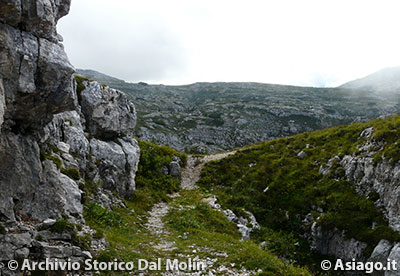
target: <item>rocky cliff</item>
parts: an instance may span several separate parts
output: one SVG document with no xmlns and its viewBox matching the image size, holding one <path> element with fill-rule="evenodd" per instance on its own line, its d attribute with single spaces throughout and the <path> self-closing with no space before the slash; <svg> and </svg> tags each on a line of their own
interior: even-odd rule
<svg viewBox="0 0 400 276">
<path fill-rule="evenodd" d="M 140 151 L 136 140 L 132 138 L 136 122 L 135 106 L 127 100 L 125 94 L 100 84 L 79 79 L 79 86 L 74 77 L 74 68 L 69 62 L 56 29 L 57 21 L 69 12 L 70 0 L 0 0 L 0 7 L 0 211 L 0 261 L 24 258 L 39 259 L 49 257 L 63 259 L 82 259 L 91 256 L 87 250 L 102 247 L 103 239 L 88 242 L 95 231 L 86 226 L 83 216 L 84 201 L 95 200 L 106 208 L 116 204 L 123 204 L 117 197 L 131 197 L 135 190 L 135 176 L 138 166 Z M 67 234 L 65 228 L 71 229 Z"/>
</svg>

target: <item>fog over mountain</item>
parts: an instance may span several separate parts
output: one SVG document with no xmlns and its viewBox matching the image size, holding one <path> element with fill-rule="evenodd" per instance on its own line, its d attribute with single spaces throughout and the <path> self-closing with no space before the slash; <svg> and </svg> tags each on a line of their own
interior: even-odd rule
<svg viewBox="0 0 400 276">
<path fill-rule="evenodd" d="M 73 64 L 79 68 L 90 68 L 129 81 L 179 85 L 197 82 L 256 82 L 325 87 L 337 86 L 347 81 L 358 78 L 381 68 L 400 65 L 400 36 L 395 35 L 400 25 L 400 2 L 395 0 L 381 1 L 344 0 L 330 1 L 309 0 L 301 1 L 291 0 L 275 1 L 253 0 L 249 3 L 241 1 L 218 0 L 187 1 L 177 0 L 164 1 L 158 0 L 119 0 L 110 5 L 108 0 L 81 0 L 72 2 L 70 15 L 60 21 L 58 28 L 64 38 L 65 48 Z"/>
<path fill-rule="evenodd" d="M 363 78 L 348 82 L 340 86 L 342 88 L 347 88 L 361 90 L 376 92 L 395 93 L 400 93 L 400 66 L 398 67 L 386 68 L 374 73 L 367 76 Z"/>
</svg>

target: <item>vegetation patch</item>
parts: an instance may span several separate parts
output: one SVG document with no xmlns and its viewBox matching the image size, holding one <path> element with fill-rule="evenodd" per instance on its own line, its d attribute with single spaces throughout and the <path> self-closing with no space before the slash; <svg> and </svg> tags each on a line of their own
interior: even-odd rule
<svg viewBox="0 0 400 276">
<path fill-rule="evenodd" d="M 71 231 L 73 229 L 73 225 L 71 223 L 64 219 L 59 219 L 61 220 L 56 221 L 56 223 L 55 223 L 51 226 L 49 230 L 52 232 L 60 233 L 67 232 Z"/>
<path fill-rule="evenodd" d="M 280 255 L 295 249 L 297 256 L 288 256 L 303 264 L 308 262 L 301 257 L 307 256 L 308 244 L 301 237 L 305 230 L 303 220 L 310 214 L 314 214 L 314 222 L 318 216 L 318 223 L 326 230 L 335 229 L 344 230 L 346 237 L 355 239 L 368 243 L 368 250 L 364 253 L 369 254 L 380 240 L 400 241 L 400 235 L 389 227 L 381 211 L 374 203 L 380 197 L 374 194 L 367 198 L 358 194 L 353 184 L 346 180 L 344 169 L 338 164 L 333 164 L 330 173 L 324 177 L 319 171 L 320 166 L 326 164 L 333 156 L 357 155 L 359 146 L 368 140 L 359 138 L 361 131 L 372 126 L 375 134 L 370 139 L 383 144 L 382 156 L 376 157 L 375 162 L 380 162 L 381 157 L 397 162 L 397 142 L 400 142 L 400 116 L 387 119 L 377 120 L 366 123 L 358 123 L 274 140 L 249 147 L 232 156 L 217 162 L 210 162 L 204 169 L 198 184 L 207 191 L 216 194 L 222 206 L 237 212 L 243 207 L 253 213 L 264 228 L 279 234 L 277 240 L 297 240 L 299 244 L 298 248 L 291 248 L 285 243 L 274 244 L 265 236 L 258 241 L 268 241 L 270 249 Z M 304 151 L 307 155 L 302 159 L 297 156 L 300 151 Z"/>
<path fill-rule="evenodd" d="M 139 141 L 139 146 L 141 150 L 140 160 L 138 170 L 136 176 L 136 181 L 137 191 L 133 200 L 133 201 L 145 204 L 140 208 L 149 210 L 154 203 L 161 201 L 168 201 L 170 198 L 166 195 L 179 191 L 179 183 L 178 179 L 164 173 L 163 169 L 168 170 L 169 164 L 173 161 L 173 157 L 176 156 L 180 158 L 182 167 L 186 165 L 187 159 L 186 154 L 180 153 L 167 146 L 160 146 L 144 141 Z"/>
<path fill-rule="evenodd" d="M 166 219 L 171 227 L 177 230 L 185 232 L 191 232 L 194 230 L 206 230 L 210 232 L 223 233 L 227 234 L 240 239 L 240 235 L 235 224 L 229 221 L 222 212 L 214 210 L 208 205 L 204 203 L 197 203 L 194 208 L 182 209 L 184 210 L 175 209 L 169 213 Z"/>
<path fill-rule="evenodd" d="M 46 153 L 42 151 L 40 153 L 40 157 L 41 161 L 47 160 L 51 160 L 57 167 L 60 170 L 62 166 L 62 160 L 59 158 L 50 154 Z"/>
<path fill-rule="evenodd" d="M 81 177 L 79 170 L 75 168 L 63 168 L 61 169 L 61 173 L 62 173 L 66 175 L 70 178 L 74 180 L 79 180 Z"/>
</svg>

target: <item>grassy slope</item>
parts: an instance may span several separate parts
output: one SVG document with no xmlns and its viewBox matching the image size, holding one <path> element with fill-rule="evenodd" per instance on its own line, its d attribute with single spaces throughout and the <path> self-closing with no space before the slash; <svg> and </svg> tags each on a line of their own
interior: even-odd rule
<svg viewBox="0 0 400 276">
<path fill-rule="evenodd" d="M 215 258 L 215 252 L 226 252 L 228 256 L 219 258 L 216 264 L 222 264 L 229 265 L 234 262 L 239 267 L 256 270 L 260 268 L 264 271 L 262 275 L 310 275 L 308 271 L 285 262 L 269 251 L 262 250 L 252 241 L 243 242 L 234 224 L 228 221 L 220 212 L 213 210 L 200 201 L 205 197 L 210 196 L 198 190 L 192 191 L 180 191 L 181 196 L 174 199 L 167 197 L 167 193 L 171 193 L 178 190 L 176 179 L 164 175 L 159 171 L 163 166 L 168 165 L 174 155 L 179 154 L 168 147 L 162 147 L 146 142 L 139 142 L 142 154 L 137 179 L 137 190 L 136 197 L 126 202 L 128 209 L 116 209 L 112 211 L 107 211 L 93 204 L 86 204 L 85 218 L 88 224 L 106 237 L 111 246 L 101 253 L 97 258 L 103 261 L 110 261 L 116 258 L 120 260 L 133 261 L 139 258 L 149 259 L 173 257 L 174 258 L 181 258 L 181 254 L 205 257 Z M 152 205 L 160 200 L 167 201 L 173 207 L 165 219 L 166 224 L 169 234 L 164 237 L 158 237 L 144 228 L 147 220 L 147 212 L 151 209 Z M 176 249 L 166 252 L 155 249 L 154 245 L 159 244 L 163 240 L 174 241 Z M 194 243 L 198 248 L 208 248 L 211 250 L 199 251 L 194 255 L 192 251 Z M 181 159 L 186 159 L 181 154 Z"/>
<path fill-rule="evenodd" d="M 315 218 L 321 215 L 320 210 L 324 211 L 318 223 L 328 229 L 338 228 L 345 231 L 346 235 L 368 243 L 369 253 L 381 238 L 400 241 L 400 235 L 389 228 L 381 212 L 374 204 L 377 194 L 370 194 L 369 199 L 357 194 L 352 184 L 345 180 L 343 168 L 335 163 L 331 172 L 326 177 L 319 173 L 319 167 L 326 164 L 329 159 L 337 155 L 358 154 L 357 146 L 367 141 L 359 138 L 360 133 L 369 126 L 374 128 L 373 140 L 385 142 L 383 148 L 379 150 L 374 159 L 377 163 L 383 158 L 397 162 L 400 157 L 400 151 L 397 145 L 400 141 L 400 116 L 390 118 L 332 128 L 274 140 L 249 147 L 232 156 L 217 162 L 209 163 L 203 171 L 199 184 L 204 189 L 215 194 L 224 208 L 229 208 L 240 214 L 243 208 L 253 212 L 264 228 L 255 238 L 259 241 L 265 240 L 269 241 L 270 249 L 283 256 L 304 264 L 315 261 L 315 256 L 306 255 L 308 244 L 299 237 L 305 230 L 302 220 L 310 213 Z M 296 155 L 303 150 L 308 156 L 302 160 Z M 274 240 L 280 240 L 281 244 L 271 241 L 271 232 Z M 293 241 L 299 241 L 299 246 L 293 246 Z M 377 227 L 372 229 L 373 222 L 377 223 Z M 268 187 L 268 191 L 263 192 Z"/>
</svg>

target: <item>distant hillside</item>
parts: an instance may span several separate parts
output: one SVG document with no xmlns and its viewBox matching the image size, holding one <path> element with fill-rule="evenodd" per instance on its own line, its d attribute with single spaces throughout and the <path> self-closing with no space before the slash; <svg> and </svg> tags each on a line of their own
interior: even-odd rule
<svg viewBox="0 0 400 276">
<path fill-rule="evenodd" d="M 137 136 L 144 140 L 168 145 L 182 151 L 197 152 L 213 152 L 225 150 L 275 138 L 328 127 L 371 119 L 395 114 L 400 110 L 398 97 L 389 95 L 384 97 L 368 91 L 362 91 L 339 88 L 324 88 L 302 87 L 255 83 L 198 83 L 180 86 L 148 85 L 144 83 L 136 84 L 129 83 L 98 73 L 83 71 L 77 72 L 125 92 L 130 100 L 134 101 L 138 114 Z"/>
<path fill-rule="evenodd" d="M 340 88 L 345 88 L 377 92 L 396 93 L 400 93 L 400 67 L 393 67 L 389 68 L 383 69 L 375 73 L 369 75 L 363 78 L 359 79 L 343 84 Z"/>
<path fill-rule="evenodd" d="M 76 70 L 76 74 L 87 77 L 87 78 L 91 79 L 96 80 L 102 83 L 125 83 L 125 81 L 102 73 L 98 72 L 94 70 L 78 69 Z"/>
</svg>

